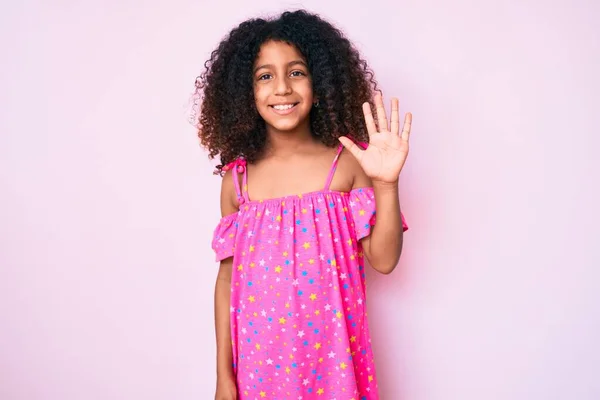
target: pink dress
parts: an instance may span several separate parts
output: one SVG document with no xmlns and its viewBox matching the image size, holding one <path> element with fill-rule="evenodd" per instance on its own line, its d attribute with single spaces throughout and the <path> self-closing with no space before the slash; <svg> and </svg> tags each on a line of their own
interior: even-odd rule
<svg viewBox="0 0 600 400">
<path fill-rule="evenodd" d="M 248 197 L 246 181 L 247 173 L 243 163 L 236 163 L 233 169 L 237 194 L 241 204 L 239 212 L 223 217 L 215 230 L 212 246 L 219 261 L 233 256 L 231 304 L 231 329 L 234 367 L 240 399 L 300 400 L 319 399 L 351 400 L 379 399 L 365 303 L 365 268 L 361 239 L 368 235 L 375 220 L 375 204 L 373 188 L 355 189 L 348 193 L 329 190 L 342 147 L 340 147 L 323 190 L 304 194 L 253 202 Z M 238 172 L 243 172 L 243 189 L 239 187 Z"/>
</svg>

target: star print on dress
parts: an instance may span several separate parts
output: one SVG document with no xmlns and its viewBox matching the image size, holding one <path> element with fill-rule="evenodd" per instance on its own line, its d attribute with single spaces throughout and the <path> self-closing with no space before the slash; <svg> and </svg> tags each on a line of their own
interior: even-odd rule
<svg viewBox="0 0 600 400">
<path fill-rule="evenodd" d="M 318 192 L 253 202 L 248 198 L 246 183 L 241 190 L 237 173 L 242 171 L 246 182 L 245 164 L 241 163 L 232 168 L 240 205 L 239 212 L 223 217 L 215 230 L 212 245 L 217 261 L 233 257 L 232 287 L 230 315 L 234 367 L 240 400 L 285 400 L 289 399 L 308 400 L 316 399 L 339 400 L 379 400 L 375 369 L 367 319 L 364 256 L 360 240 L 369 235 L 375 222 L 375 201 L 373 188 L 355 189 L 348 193 L 328 190 L 339 158 L 336 156 L 324 189 Z M 404 230 L 408 229 L 403 218 Z"/>
</svg>

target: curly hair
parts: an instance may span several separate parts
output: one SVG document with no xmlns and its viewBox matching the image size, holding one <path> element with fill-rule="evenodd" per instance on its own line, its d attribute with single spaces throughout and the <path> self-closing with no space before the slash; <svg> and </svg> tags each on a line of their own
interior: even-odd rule
<svg viewBox="0 0 600 400">
<path fill-rule="evenodd" d="M 338 136 L 349 135 L 357 141 L 369 142 L 362 111 L 362 103 L 371 102 L 373 93 L 378 88 L 373 73 L 356 49 L 340 30 L 317 15 L 300 10 L 285 12 L 275 19 L 268 20 L 257 18 L 245 21 L 231 31 L 221 42 L 204 64 L 205 70 L 196 80 L 195 94 L 201 103 L 200 114 L 196 121 L 201 145 L 208 149 L 211 160 L 218 155 L 221 162 L 215 173 L 221 175 L 223 166 L 242 156 L 251 163 L 259 159 L 266 144 L 266 125 L 256 109 L 253 87 L 253 66 L 261 47 L 265 42 L 273 40 L 287 43 L 296 47 L 305 58 L 312 78 L 314 96 L 319 99 L 319 107 L 313 107 L 309 116 L 312 134 L 327 146 L 332 147 L 339 143 Z"/>
</svg>

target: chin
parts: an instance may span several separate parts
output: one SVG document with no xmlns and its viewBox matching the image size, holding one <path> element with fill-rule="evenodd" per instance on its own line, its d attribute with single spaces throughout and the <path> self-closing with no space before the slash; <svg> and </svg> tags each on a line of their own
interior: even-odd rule
<svg viewBox="0 0 600 400">
<path fill-rule="evenodd" d="M 275 117 L 275 118 L 271 115 L 267 115 L 266 114 L 267 118 L 263 118 L 266 116 L 261 115 L 267 126 L 275 130 L 280 131 L 292 131 L 298 128 L 303 125 L 303 120 L 297 116 L 279 117 Z"/>
<path fill-rule="evenodd" d="M 274 129 L 278 131 L 285 132 L 292 131 L 298 128 L 300 124 L 296 122 L 292 123 L 284 123 L 280 121 L 275 121 L 277 122 L 271 123 L 267 122 L 267 125 L 269 125 Z"/>
</svg>

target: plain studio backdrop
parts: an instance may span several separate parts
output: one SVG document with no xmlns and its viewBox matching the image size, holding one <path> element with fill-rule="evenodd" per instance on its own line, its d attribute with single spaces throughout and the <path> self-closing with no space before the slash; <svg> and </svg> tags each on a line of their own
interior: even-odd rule
<svg viewBox="0 0 600 400">
<path fill-rule="evenodd" d="M 599 268 L 600 98 L 600 5 L 592 0 L 492 1 L 459 0 L 254 2 L 238 1 L 27 1 L 4 4 L 0 24 L 0 269 L 0 399 L 5 400 L 205 400 L 213 397 L 215 378 L 213 319 L 213 287 L 217 269 L 209 241 L 219 217 L 219 181 L 187 118 L 193 85 L 211 51 L 228 31 L 245 18 L 302 7 L 320 13 L 343 29 L 368 59 L 386 96 L 399 96 L 402 111 L 414 112 L 411 154 L 401 177 L 401 205 L 410 225 L 400 266 L 390 277 L 368 273 L 369 311 L 382 400 L 592 400 L 600 398 L 600 329 Z"/>
</svg>

